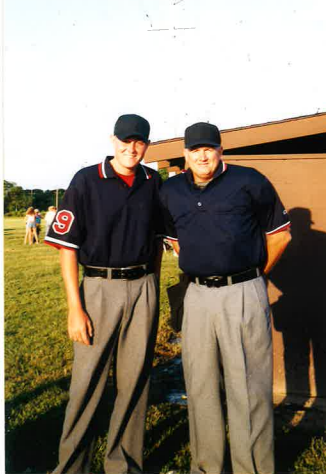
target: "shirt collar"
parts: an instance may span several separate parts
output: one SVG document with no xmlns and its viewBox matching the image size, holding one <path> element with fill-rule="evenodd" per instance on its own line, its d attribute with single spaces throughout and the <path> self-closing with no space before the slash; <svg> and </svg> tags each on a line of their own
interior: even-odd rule
<svg viewBox="0 0 326 474">
<path fill-rule="evenodd" d="M 101 179 L 116 178 L 117 176 L 110 162 L 114 157 L 112 156 L 107 156 L 102 162 L 98 164 L 98 172 Z M 141 179 L 145 180 L 151 178 L 151 174 L 148 171 L 143 165 L 139 164 L 136 169 L 136 171 L 135 175 L 137 179 Z"/>
<path fill-rule="evenodd" d="M 217 168 L 214 173 L 213 176 L 212 180 L 216 179 L 217 178 L 226 171 L 227 167 L 227 165 L 221 158 Z M 189 167 L 186 171 L 186 175 L 189 182 L 194 183 L 193 176 L 193 174 L 190 168 Z"/>
</svg>

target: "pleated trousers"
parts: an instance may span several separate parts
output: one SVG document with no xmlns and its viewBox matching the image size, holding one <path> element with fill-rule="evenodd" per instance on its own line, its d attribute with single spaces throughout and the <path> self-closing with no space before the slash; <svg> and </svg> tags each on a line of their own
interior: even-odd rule
<svg viewBox="0 0 326 474">
<path fill-rule="evenodd" d="M 143 457 L 143 445 L 150 372 L 152 365 L 158 320 L 158 283 L 154 273 L 138 279 L 127 281 L 85 277 L 82 284 L 82 294 L 85 308 L 92 322 L 94 331 L 93 344 L 89 346 L 74 342 L 74 358 L 69 398 L 59 449 L 59 463 L 53 474 L 67 473 L 72 474 L 85 473 L 89 474 L 93 443 L 97 433 L 97 421 L 98 409 L 107 385 L 113 354 L 115 363 L 115 385 L 116 397 L 109 425 L 107 443 L 104 461 L 105 474 L 142 473 Z"/>
<path fill-rule="evenodd" d="M 189 284 L 184 303 L 185 310 L 182 331 L 182 357 L 188 400 L 191 452 L 192 458 L 191 473 L 221 474 L 223 470 L 226 428 L 221 401 L 221 380 L 224 380 L 233 474 L 274 474 L 274 466 L 272 384 L 272 345 L 270 315 L 270 310 L 265 282 L 262 276 L 249 281 L 219 288 L 211 288 L 193 283 Z"/>
</svg>

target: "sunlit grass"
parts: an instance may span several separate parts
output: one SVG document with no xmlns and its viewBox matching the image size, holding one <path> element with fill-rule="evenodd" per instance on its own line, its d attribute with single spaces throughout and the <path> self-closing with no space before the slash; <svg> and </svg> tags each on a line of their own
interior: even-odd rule
<svg viewBox="0 0 326 474">
<path fill-rule="evenodd" d="M 9 472 L 22 472 L 28 468 L 32 472 L 42 472 L 55 467 L 58 445 L 65 405 L 68 399 L 69 381 L 73 356 L 72 345 L 67 336 L 66 323 L 67 310 L 64 289 L 59 267 L 59 252 L 43 243 L 43 232 L 40 245 L 23 245 L 25 228 L 24 218 L 7 218 L 4 223 L 5 243 L 4 255 L 5 259 L 5 375 L 7 468 Z M 161 308 L 160 326 L 154 364 L 162 363 L 180 353 L 180 346 L 172 342 L 172 332 L 168 323 L 168 305 L 165 287 L 177 281 L 177 259 L 170 253 L 165 253 L 161 284 Z M 101 470 L 101 454 L 104 449 L 104 435 L 97 443 L 94 464 L 95 472 Z M 149 411 L 149 425 L 154 422 L 155 417 L 150 415 L 156 411 L 152 407 Z M 52 428 L 53 433 L 50 437 L 47 432 Z"/>
<path fill-rule="evenodd" d="M 5 237 L 5 354 L 6 444 L 7 473 L 39 473 L 50 472 L 56 466 L 59 440 L 67 401 L 73 355 L 71 343 L 67 337 L 66 318 L 67 311 L 64 290 L 59 267 L 59 252 L 43 243 L 41 234 L 41 245 L 23 246 L 25 228 L 23 218 L 7 218 L 4 223 Z M 144 451 L 146 472 L 153 473 L 174 470 L 179 473 L 189 472 L 190 461 L 188 423 L 186 406 L 168 403 L 150 404 L 146 424 L 147 428 Z M 313 438 L 317 430 L 312 433 L 300 431 L 300 426 L 294 430 L 283 420 L 292 418 L 291 406 L 276 411 L 276 460 L 278 465 L 286 466 L 285 472 L 295 472 L 299 474 L 321 474 L 326 472 L 325 463 L 326 443 L 322 437 Z M 174 335 L 168 324 L 169 309 L 165 288 L 178 280 L 177 259 L 170 253 L 166 253 L 163 260 L 161 286 L 160 323 L 154 365 L 158 366 L 180 354 L 180 346 L 173 341 Z M 102 465 L 106 439 L 106 427 L 103 426 L 96 444 L 92 469 L 93 474 L 103 472 Z"/>
</svg>

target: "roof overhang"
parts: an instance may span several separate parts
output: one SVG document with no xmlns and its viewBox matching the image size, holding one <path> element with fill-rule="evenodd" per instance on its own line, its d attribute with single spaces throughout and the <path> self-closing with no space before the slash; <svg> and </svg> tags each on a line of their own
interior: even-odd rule
<svg viewBox="0 0 326 474">
<path fill-rule="evenodd" d="M 317 114 L 261 124 L 226 130 L 221 130 L 222 142 L 224 150 L 229 150 L 249 146 L 306 136 L 326 133 L 326 113 L 319 113 Z M 152 143 L 148 149 L 145 158 L 145 162 L 149 163 L 178 158 L 183 156 L 184 143 L 183 138 L 176 138 Z"/>
</svg>

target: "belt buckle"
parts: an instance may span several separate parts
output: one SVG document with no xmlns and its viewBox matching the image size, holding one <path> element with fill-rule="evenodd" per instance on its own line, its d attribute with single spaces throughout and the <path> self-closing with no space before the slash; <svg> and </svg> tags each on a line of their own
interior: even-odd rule
<svg viewBox="0 0 326 474">
<path fill-rule="evenodd" d="M 142 266 L 139 266 L 135 267 L 125 267 L 117 269 L 112 269 L 112 277 L 114 278 L 118 278 L 124 281 L 137 279 L 144 275 L 145 275 L 146 271 L 144 267 Z M 142 275 L 140 274 L 143 273 Z"/>
<path fill-rule="evenodd" d="M 219 282 L 223 280 L 223 277 L 221 276 L 210 276 L 212 277 L 207 277 L 205 281 L 207 287 L 210 288 L 214 287 L 217 288 L 220 286 L 219 283 Z"/>
<path fill-rule="evenodd" d="M 218 286 L 216 285 L 214 285 L 223 279 L 223 277 L 221 276 L 211 276 L 206 278 L 206 282 L 210 284 L 210 287 L 214 286 Z"/>
<path fill-rule="evenodd" d="M 209 280 L 216 281 L 216 282 L 221 280 L 222 279 L 224 278 L 221 276 L 211 276 L 213 277 L 208 277 Z"/>
<path fill-rule="evenodd" d="M 121 280 L 126 281 L 128 280 L 128 269 L 126 268 L 121 268 L 120 270 L 119 268 L 120 278 Z"/>
<path fill-rule="evenodd" d="M 126 280 L 125 274 L 124 271 L 126 269 L 120 268 L 112 268 L 111 271 L 111 278 L 114 279 L 121 279 Z"/>
</svg>

